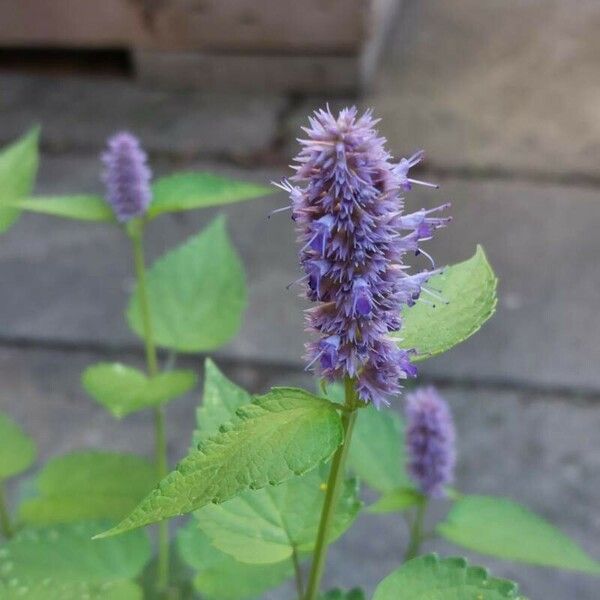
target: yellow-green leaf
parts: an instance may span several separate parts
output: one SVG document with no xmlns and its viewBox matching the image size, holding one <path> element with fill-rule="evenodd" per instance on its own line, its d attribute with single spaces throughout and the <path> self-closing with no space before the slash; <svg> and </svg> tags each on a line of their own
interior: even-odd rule
<svg viewBox="0 0 600 600">
<path fill-rule="evenodd" d="M 189 392 L 196 385 L 197 379 L 193 371 L 185 370 L 174 370 L 161 373 L 151 378 L 140 370 L 118 363 L 98 363 L 87 368 L 82 375 L 82 383 L 85 390 L 116 417 L 121 418 L 129 414 L 148 408 L 162 405 Z"/>
<path fill-rule="evenodd" d="M 468 338 L 479 330 L 484 323 L 494 314 L 497 301 L 496 291 L 497 279 L 482 247 L 478 246 L 475 255 L 468 260 L 446 268 L 441 274 L 432 278 L 427 285 L 444 300 L 436 300 L 434 306 L 419 301 L 413 306 L 403 311 L 403 326 L 396 336 L 397 343 L 401 348 L 416 349 L 417 353 L 412 362 L 426 359 L 444 352 Z"/>
<path fill-rule="evenodd" d="M 282 483 L 294 476 L 304 474 L 330 458 L 342 441 L 343 431 L 340 416 L 332 403 L 296 388 L 275 388 L 249 405 L 239 408 L 236 413 L 236 419 L 221 428 L 219 433 L 202 442 L 196 451 L 191 452 L 119 525 L 99 537 L 106 537 L 196 510 L 211 502 L 222 503 L 248 489 L 257 489 Z"/>
<path fill-rule="evenodd" d="M 153 218 L 164 213 L 176 212 L 223 205 L 247 200 L 268 195 L 274 192 L 273 188 L 251 183 L 234 180 L 207 172 L 182 172 L 158 179 L 152 186 L 153 194 L 153 199 L 149 208 L 149 217 Z"/>
<path fill-rule="evenodd" d="M 39 134 L 39 128 L 35 127 L 15 142 L 0 150 L 0 233 L 5 231 L 19 218 L 20 210 L 12 204 L 19 199 L 30 194 L 34 186 L 38 168 L 39 158 L 38 150 Z"/>
</svg>

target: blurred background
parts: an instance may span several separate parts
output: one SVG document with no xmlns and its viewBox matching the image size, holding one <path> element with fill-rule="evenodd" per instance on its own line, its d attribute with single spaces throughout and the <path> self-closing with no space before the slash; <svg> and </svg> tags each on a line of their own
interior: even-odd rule
<svg viewBox="0 0 600 600">
<path fill-rule="evenodd" d="M 309 111 L 328 102 L 333 109 L 352 104 L 373 107 L 396 158 L 424 147 L 428 156 L 419 177 L 441 183 L 440 191 L 416 189 L 406 197 L 409 209 L 452 201 L 455 221 L 428 248 L 441 265 L 467 259 L 482 242 L 500 279 L 498 314 L 469 342 L 421 366 L 421 381 L 436 383 L 453 406 L 460 438 L 458 487 L 464 491 L 505 495 L 524 503 L 557 524 L 594 556 L 600 558 L 600 327 L 598 304 L 600 285 L 600 2 L 596 0 L 453 0 L 104 0 L 2 0 L 0 27 L 0 143 L 7 143 L 36 123 L 43 125 L 39 193 L 101 192 L 99 154 L 108 135 L 124 127 L 138 134 L 147 149 L 157 175 L 176 168 L 206 169 L 262 183 L 284 177 Z M 140 346 L 127 329 L 122 314 L 133 281 L 126 238 L 113 228 L 28 215 L 0 240 L 0 404 L 38 439 L 43 459 L 81 446 L 151 451 L 150 416 L 135 415 L 118 425 L 83 393 L 78 380 L 82 368 L 100 359 L 142 361 Z M 311 377 L 303 371 L 303 300 L 285 286 L 299 277 L 293 228 L 285 213 L 267 221 L 267 214 L 287 201 L 282 193 L 265 199 L 227 207 L 228 227 L 248 271 L 249 308 L 241 335 L 215 357 L 230 378 L 256 392 L 281 383 L 312 386 Z M 398 564 L 407 537 L 402 519 L 367 515 L 332 549 L 328 584 L 369 588 Z M 600 597 L 599 579 L 471 556 L 498 574 L 518 581 L 529 598 L 595 600 Z M 166 216 L 151 225 L 148 248 L 150 259 L 203 226 L 214 215 L 212 211 Z M 188 448 L 199 391 L 169 407 L 171 460 L 181 458 Z M 442 542 L 431 541 L 425 549 L 457 553 Z M 202 358 L 188 355 L 180 362 L 200 369 Z M 281 590 L 268 598 L 287 597 Z"/>
</svg>

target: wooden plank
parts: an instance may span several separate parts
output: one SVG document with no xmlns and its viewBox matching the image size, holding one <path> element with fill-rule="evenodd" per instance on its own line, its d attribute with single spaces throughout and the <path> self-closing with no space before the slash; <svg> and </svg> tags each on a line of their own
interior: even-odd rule
<svg viewBox="0 0 600 600">
<path fill-rule="evenodd" d="M 256 51 L 347 52 L 358 49 L 366 35 L 372 0 L 1 0 L 0 46 L 119 47 L 137 47 L 168 50 Z"/>
<path fill-rule="evenodd" d="M 294 55 L 275 56 L 271 55 L 225 55 L 191 52 L 170 52 L 139 50 L 133 54 L 137 77 L 144 82 L 176 89 L 208 89 L 318 93 L 352 93 L 361 87 L 363 75 L 359 57 L 355 55 L 338 56 L 306 55 L 302 56 Z"/>
<path fill-rule="evenodd" d="M 145 29 L 137 3 L 124 0 L 0 0 L 0 45 L 6 47 L 80 47 L 93 48 L 122 47 L 137 43 L 145 37 Z"/>
</svg>

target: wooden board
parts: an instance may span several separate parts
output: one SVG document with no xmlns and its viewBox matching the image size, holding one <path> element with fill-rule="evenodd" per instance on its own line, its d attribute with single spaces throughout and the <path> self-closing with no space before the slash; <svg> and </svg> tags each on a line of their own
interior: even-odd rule
<svg viewBox="0 0 600 600">
<path fill-rule="evenodd" d="M 357 50 L 365 39 L 372 0 L 1 0 L 0 46 L 115 47 L 136 47 L 167 50 L 301 51 L 346 52 Z"/>
</svg>

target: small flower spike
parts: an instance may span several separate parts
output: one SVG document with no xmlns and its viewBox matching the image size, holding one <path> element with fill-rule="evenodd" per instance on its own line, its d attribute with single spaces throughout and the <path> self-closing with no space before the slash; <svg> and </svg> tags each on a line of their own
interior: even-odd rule
<svg viewBox="0 0 600 600">
<path fill-rule="evenodd" d="M 118 221 L 124 223 L 145 213 L 151 201 L 152 195 L 150 186 L 151 172 L 147 164 L 147 156 L 141 147 L 138 139 L 130 133 L 121 132 L 112 136 L 107 143 L 107 149 L 101 156 L 104 167 L 103 180 L 106 186 L 106 199 L 111 206 Z"/>
<path fill-rule="evenodd" d="M 455 430 L 450 408 L 433 386 L 419 389 L 406 395 L 406 442 L 409 473 L 422 492 L 429 497 L 444 497 L 444 487 L 453 482 L 455 465 Z"/>
<path fill-rule="evenodd" d="M 449 219 L 437 216 L 437 212 L 447 206 L 404 215 L 401 193 L 418 181 L 407 178 L 409 169 L 420 161 L 424 154 L 420 153 L 394 164 L 375 128 L 376 122 L 370 110 L 359 116 L 356 108 L 346 108 L 336 118 L 328 109 L 316 111 L 305 129 L 306 139 L 299 140 L 302 148 L 295 160 L 295 176 L 278 185 L 290 195 L 293 220 L 296 224 L 300 243 L 300 260 L 306 276 L 297 282 L 304 282 L 307 297 L 317 305 L 307 312 L 308 327 L 318 338 L 307 345 L 307 362 L 329 381 L 355 378 L 359 399 L 381 406 L 401 391 L 401 380 L 417 375 L 410 361 L 411 349 L 400 349 L 388 334 L 401 330 L 401 308 L 416 302 L 426 281 L 440 271 L 432 270 L 409 275 L 402 259 L 407 252 L 424 253 L 420 244 L 431 238 L 435 230 L 446 225 Z"/>
</svg>

